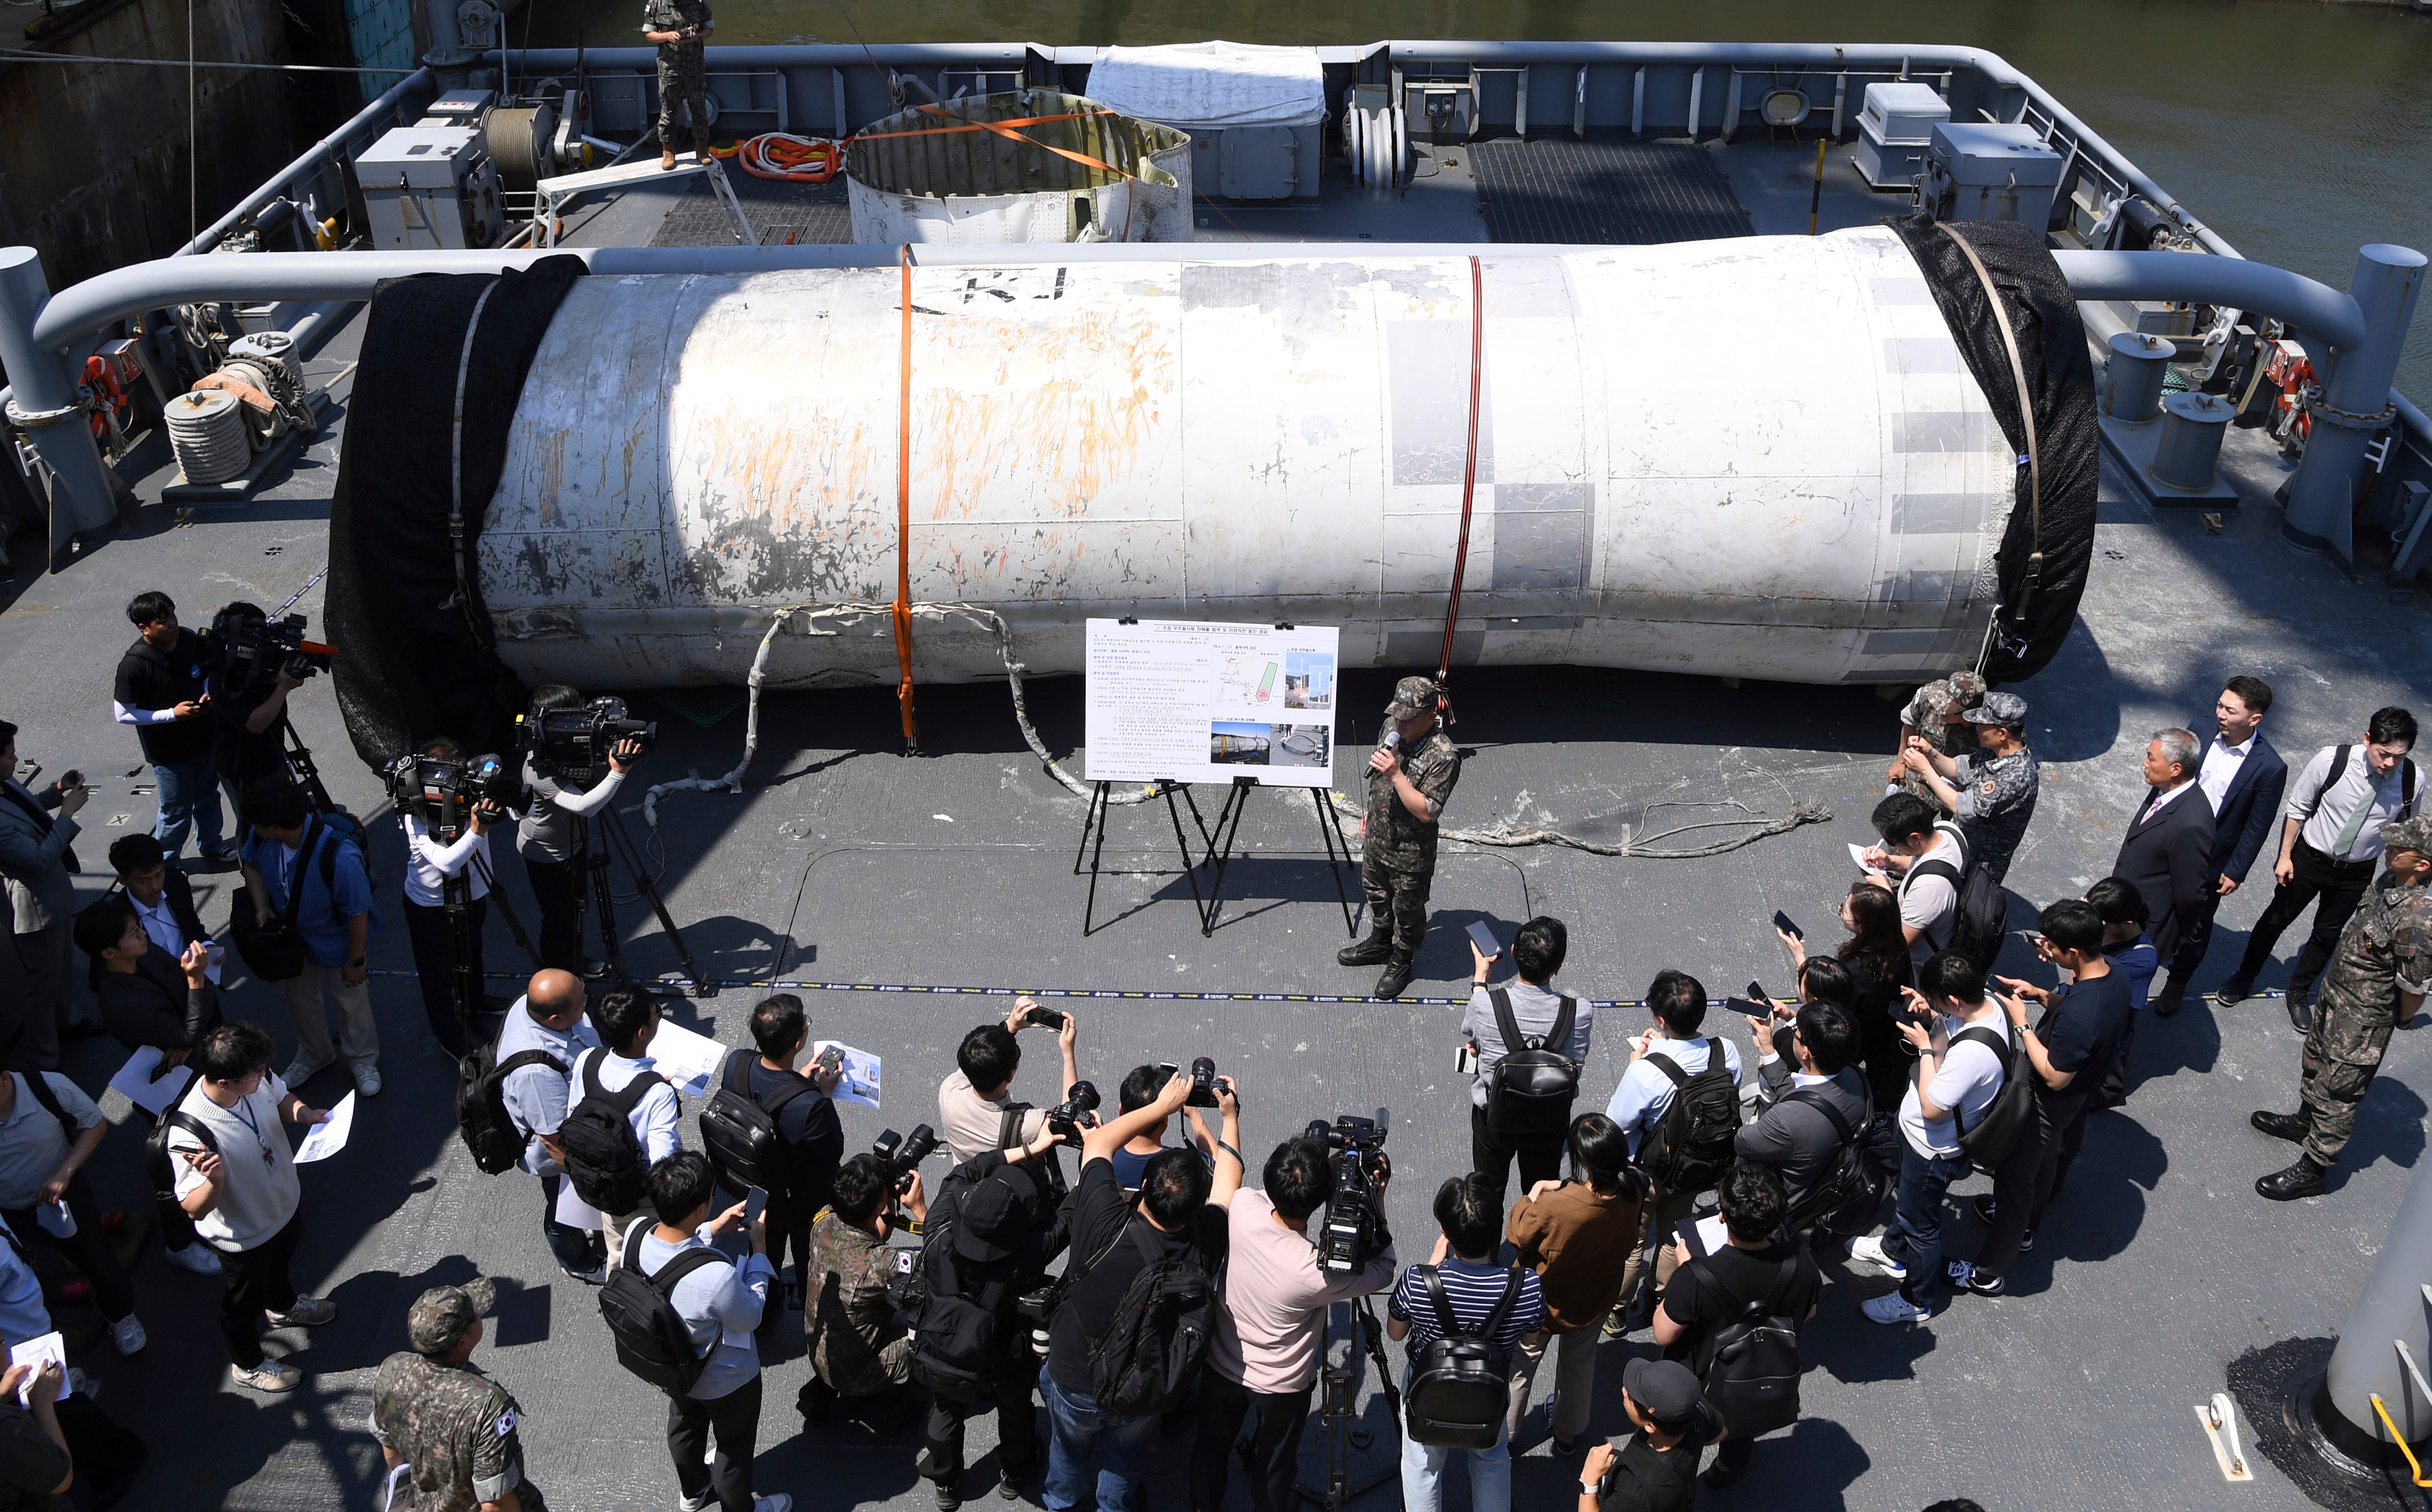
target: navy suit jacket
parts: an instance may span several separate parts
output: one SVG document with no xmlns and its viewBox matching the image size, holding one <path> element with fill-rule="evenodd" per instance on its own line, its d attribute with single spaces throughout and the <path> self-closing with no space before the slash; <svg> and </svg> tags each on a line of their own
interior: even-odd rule
<svg viewBox="0 0 2432 1512">
<path fill-rule="evenodd" d="M 2214 878 L 2224 875 L 2242 884 L 2253 864 L 2274 833 L 2282 815 L 2282 802 L 2289 772 L 2284 760 L 2258 729 L 2252 750 L 2224 795 L 2216 817 L 2214 844 L 2209 865 Z M 2208 717 L 2187 728 L 2198 731 L 2213 720 Z"/>
</svg>

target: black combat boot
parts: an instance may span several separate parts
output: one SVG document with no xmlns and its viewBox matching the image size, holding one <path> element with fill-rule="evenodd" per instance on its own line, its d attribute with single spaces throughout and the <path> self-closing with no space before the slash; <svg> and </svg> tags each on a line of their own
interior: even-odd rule
<svg viewBox="0 0 2432 1512">
<path fill-rule="evenodd" d="M 2254 1128 L 2274 1137 L 2294 1142 L 2303 1142 L 2309 1132 L 2308 1122 L 2303 1115 L 2283 1114 L 2267 1110 L 2258 1110 L 2252 1114 L 2250 1121 Z"/>
<path fill-rule="evenodd" d="M 2327 1169 L 2308 1156 L 2301 1155 L 2297 1162 L 2288 1168 L 2258 1179 L 2255 1187 L 2259 1195 L 2271 1200 L 2284 1201 L 2323 1194 L 2326 1186 Z"/>
<path fill-rule="evenodd" d="M 1376 928 L 1367 939 L 1338 950 L 1338 964 L 1344 966 L 1362 966 L 1381 964 L 1389 960 L 1393 953 L 1392 936 L 1390 925 Z"/>
<path fill-rule="evenodd" d="M 1398 998 L 1411 981 L 1414 970 L 1414 955 L 1395 949 L 1389 957 L 1385 969 L 1372 992 L 1372 998 L 1382 1000 L 1391 1000 Z"/>
</svg>

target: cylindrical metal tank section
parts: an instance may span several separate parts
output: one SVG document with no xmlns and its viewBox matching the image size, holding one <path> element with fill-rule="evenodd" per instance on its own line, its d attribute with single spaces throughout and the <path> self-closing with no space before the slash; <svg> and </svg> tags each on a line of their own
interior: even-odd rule
<svg viewBox="0 0 2432 1512">
<path fill-rule="evenodd" d="M 2175 354 L 2175 344 L 2165 338 L 2148 333 L 2124 331 L 2114 334 L 2109 341 L 2109 361 L 2102 395 L 2103 412 L 2109 417 L 2130 423 L 2153 421 L 2161 401 L 2170 360 Z"/>
<path fill-rule="evenodd" d="M 1888 230 L 1799 238 L 1479 254 L 1485 300 L 1475 515 L 1456 663 L 1588 664 L 1821 682 L 1912 681 L 1975 662 L 1994 610 L 1993 557 L 2014 503 L 2014 459 L 1915 261 Z M 1271 261 L 1151 260 L 912 271 L 909 573 L 914 600 L 978 603 L 1002 613 L 1032 672 L 1078 672 L 1090 615 L 1338 624 L 1345 665 L 1435 664 L 1460 525 L 1473 340 L 1468 255 L 1296 260 L 1280 245 Z M 525 679 L 603 688 L 743 681 L 775 607 L 892 599 L 897 576 L 901 272 L 894 268 L 719 276 L 604 276 L 577 280 L 533 357 L 479 547 L 481 584 L 508 664 Z M 802 618 L 771 644 L 767 675 L 780 687 L 894 681 L 890 626 Z M 987 625 L 955 614 L 914 623 L 915 675 L 926 681 L 1002 677 L 999 647 Z"/>
<path fill-rule="evenodd" d="M 1121 114 L 1089 98 L 1040 89 L 1000 92 L 904 110 L 864 128 L 848 145 L 846 166 L 853 241 L 857 244 L 946 243 L 971 245 L 1092 241 L 1188 242 L 1192 230 L 1191 139 L 1179 130 Z M 971 123 L 1011 123 L 995 131 Z"/>
<path fill-rule="evenodd" d="M 2217 460 L 2228 426 L 2236 414 L 2236 406 L 2221 396 L 2191 392 L 2170 395 L 2165 400 L 2152 472 L 2160 481 L 2182 489 L 2200 490 L 2212 486 Z"/>
</svg>

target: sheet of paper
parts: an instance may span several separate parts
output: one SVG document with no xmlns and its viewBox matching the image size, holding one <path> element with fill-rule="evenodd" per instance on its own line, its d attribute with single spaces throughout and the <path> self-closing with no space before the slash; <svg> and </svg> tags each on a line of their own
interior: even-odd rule
<svg viewBox="0 0 2432 1512">
<path fill-rule="evenodd" d="M 571 1180 L 561 1179 L 560 1192 L 555 1210 L 556 1220 L 563 1225 L 579 1230 L 597 1232 L 604 1229 L 604 1217 L 600 1212 L 584 1201 L 577 1194 Z"/>
<path fill-rule="evenodd" d="M 832 1045 L 841 1052 L 843 1073 L 833 1094 L 836 1100 L 859 1103 L 874 1110 L 881 1108 L 882 1058 L 836 1041 L 816 1041 L 811 1048 L 810 1059 L 815 1060 Z M 807 1062 L 803 1071 L 808 1074 Z"/>
<path fill-rule="evenodd" d="M 1852 863 L 1862 871 L 1880 882 L 1888 882 L 1884 869 L 1869 865 L 1867 858 L 1868 847 L 1849 842 L 1848 848 Z"/>
<path fill-rule="evenodd" d="M 350 1092 L 329 1110 L 328 1120 L 312 1128 L 293 1157 L 296 1164 L 312 1163 L 328 1158 L 345 1148 L 349 1134 L 356 1103 L 356 1094 Z"/>
<path fill-rule="evenodd" d="M 1688 1258 L 1699 1258 L 1717 1252 L 1728 1244 L 1727 1226 L 1718 1212 L 1701 1218 L 1683 1222 L 1678 1226 L 1677 1235 Z"/>
<path fill-rule="evenodd" d="M 658 1071 L 685 1093 L 696 1098 L 706 1097 L 713 1081 L 730 1051 L 728 1047 L 692 1030 L 662 1020 L 648 1049 Z"/>
<path fill-rule="evenodd" d="M 62 1334 L 55 1331 L 12 1346 L 10 1352 L 11 1363 L 38 1369 L 44 1361 L 57 1362 L 62 1377 L 55 1400 L 63 1399 L 71 1394 Z M 20 1387 L 20 1403 L 30 1406 L 31 1378 Z"/>
<path fill-rule="evenodd" d="M 108 1084 L 156 1118 L 189 1084 L 192 1073 L 182 1066 L 156 1075 L 163 1058 L 160 1049 L 148 1046 L 138 1048 Z"/>
</svg>

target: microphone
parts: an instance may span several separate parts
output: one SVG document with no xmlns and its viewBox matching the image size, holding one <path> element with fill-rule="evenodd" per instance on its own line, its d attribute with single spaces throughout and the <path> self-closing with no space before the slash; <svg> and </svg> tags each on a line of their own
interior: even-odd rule
<svg viewBox="0 0 2432 1512">
<path fill-rule="evenodd" d="M 1398 729 L 1387 731 L 1382 744 L 1382 748 L 1389 750 L 1396 749 L 1401 743 L 1402 738 Z"/>
</svg>

